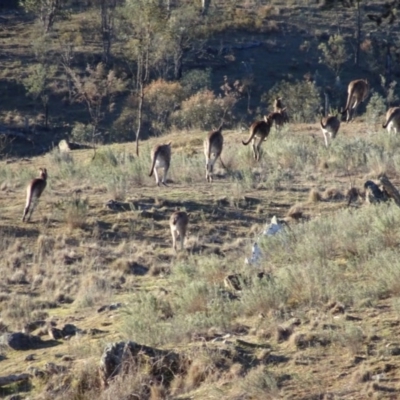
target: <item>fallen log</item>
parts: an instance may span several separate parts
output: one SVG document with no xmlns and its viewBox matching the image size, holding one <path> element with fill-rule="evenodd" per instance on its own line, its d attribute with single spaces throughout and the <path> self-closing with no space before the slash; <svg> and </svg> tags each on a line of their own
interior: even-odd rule
<svg viewBox="0 0 400 400">
<path fill-rule="evenodd" d="M 379 177 L 379 180 L 383 187 L 386 191 L 389 197 L 394 199 L 395 203 L 400 207 L 400 194 L 398 190 L 393 185 L 385 174 L 381 174 Z"/>
<path fill-rule="evenodd" d="M 26 373 L 22 373 L 24 374 L 11 375 L 0 377 L 0 387 L 8 385 L 14 383 L 18 382 L 25 381 L 29 380 L 31 377 L 31 375 Z"/>
</svg>

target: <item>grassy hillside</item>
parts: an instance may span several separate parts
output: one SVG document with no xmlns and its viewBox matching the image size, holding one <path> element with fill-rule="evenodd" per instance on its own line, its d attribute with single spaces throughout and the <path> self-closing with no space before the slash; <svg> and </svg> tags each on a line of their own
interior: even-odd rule
<svg viewBox="0 0 400 400">
<path fill-rule="evenodd" d="M 46 362 L 67 367 L 65 372 L 32 378 L 29 386 L 11 386 L 5 393 L 28 390 L 34 398 L 105 398 L 136 393 L 142 398 L 288 398 L 321 398 L 329 393 L 342 398 L 364 398 L 368 395 L 391 399 L 397 392 L 396 330 L 398 315 L 398 270 L 396 251 L 399 241 L 397 223 L 399 208 L 393 203 L 372 206 L 357 200 L 348 208 L 345 193 L 351 184 L 362 190 L 363 182 L 385 171 L 398 186 L 398 139 L 381 131 L 371 131 L 361 122 L 344 126 L 332 147 L 326 150 L 317 125 L 290 126 L 282 132 L 273 132 L 264 145 L 263 160 L 259 165 L 252 161 L 250 149 L 239 144 L 245 133 L 226 131 L 223 158 L 229 170 L 218 169 L 216 183 L 205 183 L 201 142 L 204 132 L 176 133 L 161 139 L 174 143 L 170 186 L 158 188 L 147 174 L 150 165 L 149 148 L 145 144 L 140 158 L 132 157 L 133 145 L 101 147 L 93 161 L 91 149 L 63 155 L 54 151 L 42 157 L 2 164 L 2 249 L 4 253 L 1 315 L 5 330 L 18 331 L 29 322 L 44 319 L 60 328 L 67 322 L 87 332 L 67 340 L 51 340 L 46 329 L 38 329 L 46 346 L 25 352 L 3 349 L 0 374 L 21 373 L 32 367 L 46 371 Z M 151 378 L 141 368 L 135 381 L 118 380 L 105 391 L 98 392 L 96 367 L 103 347 L 108 341 L 128 340 L 182 353 L 190 360 L 171 383 L 151 388 L 151 395 L 142 385 Z M 40 165 L 48 167 L 49 183 L 30 224 L 20 222 L 24 201 L 24 187 Z M 243 260 L 251 255 L 251 246 L 273 215 L 283 218 L 294 214 L 293 205 L 301 219 L 288 218 L 289 230 L 281 236 L 262 239 L 260 243 L 265 259 L 258 267 L 245 265 Z M 178 207 L 190 212 L 190 228 L 184 251 L 174 255 L 168 224 L 169 215 Z M 225 276 L 233 273 L 241 273 L 251 281 L 238 292 L 224 285 Z M 127 209 L 117 212 L 104 205 L 111 198 L 128 204 Z M 115 311 L 95 312 L 101 306 L 121 302 L 124 306 Z M 256 271 L 268 272 L 273 279 L 257 281 Z M 34 354 L 33 361 L 24 361 L 28 354 Z"/>
<path fill-rule="evenodd" d="M 342 33 L 351 49 L 355 16 L 354 9 L 340 9 L 336 13 L 310 2 L 247 2 L 229 10 L 227 1 L 213 3 L 210 12 L 222 11 L 232 16 L 200 46 L 185 53 L 182 80 L 167 79 L 147 93 L 143 136 L 138 157 L 131 141 L 64 153 L 55 146 L 60 139 L 69 137 L 74 126 L 91 122 L 84 104 L 68 99 L 65 72 L 60 66 L 60 37 L 73 37 L 76 50 L 73 67 L 82 74 L 88 62 L 93 68 L 101 58 L 101 43 L 94 29 L 98 16 L 95 8 L 76 4 L 68 20 L 59 21 L 44 39 L 33 16 L 7 11 L 0 15 L 1 87 L 3 95 L 0 105 L 1 132 L 20 132 L 26 139 L 2 140 L 0 168 L 0 247 L 2 254 L 0 292 L 0 377 L 29 373 L 27 381 L 1 386 L 1 398 L 48 399 L 366 399 L 394 399 L 399 397 L 399 277 L 400 209 L 393 200 L 373 205 L 366 201 L 364 183 L 385 173 L 396 187 L 400 188 L 400 139 L 382 129 L 384 107 L 397 96 L 380 85 L 381 64 L 372 69 L 367 46 L 357 69 L 349 58 L 341 72 L 341 85 L 335 86 L 334 74 L 322 63 L 318 46 L 333 34 Z M 200 80 L 217 94 L 212 101 L 210 125 L 221 118 L 217 106 L 234 104 L 227 114 L 222 157 L 226 168 L 217 163 L 215 182 L 206 183 L 203 150 L 208 125 L 193 125 L 194 113 L 186 126 L 176 126 L 153 106 L 168 107 L 179 98 L 173 113 L 191 109 L 189 99 L 184 75 L 191 70 L 207 71 Z M 338 136 L 326 149 L 318 121 L 324 91 L 330 87 L 332 107 L 345 103 L 347 80 L 368 76 L 376 95 L 363 105 L 354 123 L 341 125 Z M 264 144 L 261 162 L 254 162 L 250 148 L 240 144 L 247 137 L 249 123 L 271 108 L 270 96 L 262 96 L 282 80 L 289 80 L 293 96 L 285 98 L 291 121 L 278 132 L 274 127 Z M 45 39 L 45 54 L 59 66 L 50 86 L 49 127 L 44 129 L 41 103 L 26 95 L 24 82 L 38 58 L 35 46 L 42 46 Z M 143 353 L 129 359 L 122 370 L 102 386 L 99 371 L 100 358 L 107 343 L 130 340 L 151 347 L 162 359 Z M 117 122 L 128 105 L 136 116 L 136 91 L 129 85 L 116 95 L 98 127 L 104 141 L 113 142 Z M 151 147 L 172 141 L 172 164 L 167 187 L 158 187 L 149 175 Z M 30 223 L 21 223 L 26 186 L 42 166 L 48 169 L 48 183 Z M 184 250 L 174 253 L 167 219 L 177 208 L 188 212 L 191 219 Z M 42 341 L 30 350 L 14 350 L 4 344 L 4 334 L 23 331 L 41 337 Z M 363 38 L 384 38 L 387 32 L 365 16 L 379 10 L 380 2 L 364 2 Z M 284 231 L 268 238 L 261 234 L 274 215 L 286 221 Z M 111 67 L 123 78 L 122 48 L 117 42 Z M 256 241 L 264 256 L 258 265 L 245 265 Z M 77 326 L 76 334 L 55 335 L 68 323 Z M 227 276 L 238 274 L 240 289 L 227 284 Z M 238 89 L 250 76 L 252 84 L 246 90 Z M 309 87 L 314 100 L 301 96 Z M 397 27 L 392 27 L 393 43 L 397 41 Z M 357 188 L 357 196 L 349 198 L 349 189 Z M 134 136 L 135 119 L 127 132 Z M 110 200 L 118 202 L 119 208 L 110 207 Z M 211 92 L 199 100 L 213 98 Z"/>
</svg>

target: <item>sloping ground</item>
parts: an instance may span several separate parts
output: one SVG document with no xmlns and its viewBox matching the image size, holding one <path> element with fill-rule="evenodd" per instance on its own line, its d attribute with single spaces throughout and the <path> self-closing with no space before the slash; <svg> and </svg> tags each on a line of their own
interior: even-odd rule
<svg viewBox="0 0 400 400">
<path fill-rule="evenodd" d="M 274 214 L 283 219 L 293 205 L 298 204 L 304 215 L 303 224 L 291 221 L 292 230 L 308 224 L 307 219 L 322 221 L 331 214 L 341 219 L 347 203 L 343 196 L 308 203 L 310 189 L 334 188 L 340 195 L 349 187 L 349 175 L 353 184 L 361 189 L 368 169 L 351 167 L 347 172 L 333 166 L 332 156 L 343 145 L 359 138 L 369 143 L 375 138 L 367 135 L 364 123 L 343 126 L 337 143 L 321 158 L 329 167 L 317 168 L 313 161 L 305 163 L 302 170 L 291 169 L 291 177 L 272 183 L 268 177 L 298 156 L 294 146 L 288 160 L 282 153 L 274 168 L 267 159 L 285 143 L 308 143 L 312 151 L 324 151 L 322 136 L 317 125 L 291 125 L 280 133 L 273 131 L 263 146 L 265 151 L 261 168 L 251 160 L 250 151 L 238 142 L 248 133 L 225 132 L 224 160 L 229 171 L 217 170 L 218 176 L 213 184 L 205 183 L 201 144 L 205 132 L 181 132 L 143 143 L 140 158 L 130 159 L 134 144 L 116 145 L 98 149 L 95 161 L 91 150 L 76 151 L 69 157 L 53 153 L 40 157 L 1 164 L 1 209 L 2 253 L 1 318 L 10 331 L 18 331 L 28 322 L 39 319 L 53 321 L 59 329 L 68 322 L 87 332 L 65 340 L 53 340 L 43 331 L 44 347 L 22 352 L 4 349 L 0 367 L 0 376 L 25 372 L 30 366 L 45 370 L 48 362 L 66 366 L 68 372 L 31 379 L 32 386 L 21 386 L 22 390 L 32 391 L 33 398 L 70 398 L 75 384 L 66 378 L 81 376 L 77 373 L 90 365 L 95 371 L 104 343 L 128 338 L 144 344 L 159 343 L 161 336 L 144 329 L 130 331 L 125 306 L 113 311 L 96 312 L 100 306 L 118 302 L 128 305 L 128 310 L 149 293 L 160 299 L 180 299 L 179 279 L 184 270 L 197 265 L 209 282 L 223 289 L 223 280 L 228 273 L 247 272 L 251 267 L 241 264 L 251 251 L 251 243 Z M 370 263 L 357 241 L 347 243 L 338 233 L 337 243 L 346 248 L 333 256 L 334 263 L 323 268 L 339 269 L 343 285 L 355 279 L 351 266 L 357 266 L 360 282 L 367 279 L 371 294 L 348 293 L 349 302 L 341 302 L 329 294 L 331 289 L 315 286 L 331 300 L 324 304 L 318 301 L 303 304 L 303 286 L 307 284 L 306 276 L 293 284 L 299 285 L 284 304 L 256 303 L 227 326 L 195 330 L 179 344 L 167 336 L 162 346 L 183 354 L 194 351 L 196 363 L 168 395 L 152 398 L 247 398 L 251 399 L 272 398 L 310 399 L 329 398 L 397 398 L 399 389 L 398 310 L 394 273 L 393 288 L 379 297 L 370 275 L 363 276 L 361 262 Z M 167 142 L 173 141 L 173 164 L 169 186 L 158 188 L 147 175 L 149 166 L 149 148 L 156 142 Z M 24 204 L 24 187 L 39 166 L 45 166 L 49 173 L 49 183 L 30 224 L 22 224 L 20 220 Z M 172 248 L 167 218 L 179 206 L 190 212 L 190 229 L 185 251 L 174 255 Z M 267 245 L 271 259 L 261 265 L 264 270 L 279 274 L 280 267 L 287 263 L 281 243 L 273 242 L 279 252 L 275 255 Z M 132 209 L 119 212 L 103 207 L 110 198 L 132 204 Z M 362 206 L 358 200 L 353 215 L 375 215 L 374 207 Z M 386 238 L 388 248 L 398 248 L 397 230 L 393 227 Z M 313 241 L 310 245 L 310 265 L 314 262 L 319 244 Z M 191 301 L 187 318 L 203 303 L 200 299 Z M 204 348 L 211 360 L 202 364 Z M 392 204 L 390 213 L 396 222 L 396 207 Z M 78 201 L 79 207 L 71 207 L 70 199 Z M 245 290 L 242 295 L 233 291 L 232 296 L 250 296 Z M 391 178 L 398 187 L 397 175 L 392 172 Z M 12 385 L 4 393 L 19 389 Z M 384 226 L 376 231 L 386 235 Z M 28 354 L 34 354 L 33 359 L 25 360 Z"/>
</svg>

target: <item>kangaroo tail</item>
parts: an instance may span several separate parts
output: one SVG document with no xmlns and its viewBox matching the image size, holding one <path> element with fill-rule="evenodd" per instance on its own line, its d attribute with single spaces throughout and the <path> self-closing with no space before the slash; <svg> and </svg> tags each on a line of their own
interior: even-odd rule
<svg viewBox="0 0 400 400">
<path fill-rule="evenodd" d="M 382 126 L 385 130 L 387 127 L 394 117 L 396 113 L 397 112 L 392 112 L 388 119 L 387 120 Z"/>
<path fill-rule="evenodd" d="M 154 154 L 152 162 L 151 170 L 150 171 L 149 176 L 150 178 L 153 174 L 153 171 L 155 166 L 157 155 L 158 154 Z"/>
<path fill-rule="evenodd" d="M 250 134 L 249 138 L 246 142 L 242 140 L 242 144 L 244 145 L 248 145 L 251 141 L 255 135 L 256 134 L 256 130 L 254 126 L 253 125 L 250 129 Z"/>
<path fill-rule="evenodd" d="M 345 109 L 340 113 L 345 114 L 349 109 L 351 104 L 351 100 L 352 100 L 355 88 L 354 85 L 351 90 L 348 94 L 348 96 L 346 105 Z"/>
</svg>

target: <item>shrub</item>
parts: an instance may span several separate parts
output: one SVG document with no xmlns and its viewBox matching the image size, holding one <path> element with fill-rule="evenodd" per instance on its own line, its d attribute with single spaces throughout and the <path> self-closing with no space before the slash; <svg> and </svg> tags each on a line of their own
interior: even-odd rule
<svg viewBox="0 0 400 400">
<path fill-rule="evenodd" d="M 211 68 L 207 68 L 206 70 L 202 70 L 196 69 L 190 71 L 185 74 L 180 81 L 181 86 L 188 97 L 192 95 L 201 90 L 210 89 L 211 85 Z"/>
<path fill-rule="evenodd" d="M 56 204 L 56 208 L 62 212 L 62 218 L 68 226 L 72 229 L 83 227 L 85 225 L 89 207 L 88 198 L 82 199 L 80 193 L 75 192 L 70 198 L 61 201 Z"/>
<path fill-rule="evenodd" d="M 149 84 L 145 89 L 144 100 L 151 126 L 154 132 L 161 133 L 170 126 L 170 116 L 175 109 L 176 111 L 184 97 L 184 91 L 179 82 L 167 82 L 162 79 L 159 79 Z"/>
<path fill-rule="evenodd" d="M 110 135 L 110 140 L 115 141 L 133 140 L 135 137 L 135 130 L 137 125 L 138 109 L 137 111 L 138 103 L 136 96 L 132 95 L 128 96 L 122 109 L 121 113 L 118 118 L 114 121 Z M 144 112 L 142 124 L 145 124 L 147 120 L 147 116 Z M 146 138 L 146 135 L 142 135 L 142 139 Z M 143 134 L 147 133 L 144 130 Z"/>
<path fill-rule="evenodd" d="M 190 97 L 190 98 L 182 102 L 181 108 L 182 109 L 174 113 L 174 119 L 177 126 L 182 129 L 185 128 L 195 128 L 207 130 L 209 129 L 213 129 L 219 126 L 225 113 L 230 113 L 236 103 L 237 99 L 231 95 L 217 97 L 211 90 L 203 90 Z"/>
<path fill-rule="evenodd" d="M 382 116 L 385 115 L 386 110 L 385 101 L 383 97 L 378 93 L 374 92 L 371 97 L 367 106 L 366 111 L 366 115 L 367 119 L 370 124 L 374 124 L 378 123 Z"/>
<path fill-rule="evenodd" d="M 92 164 L 102 167 L 106 166 L 111 167 L 115 167 L 119 164 L 118 163 L 117 155 L 108 147 L 103 150 L 101 150 L 97 151 L 93 159 L 92 160 Z"/>
<path fill-rule="evenodd" d="M 302 82 L 298 81 L 294 83 L 285 81 L 281 81 L 274 86 L 268 93 L 262 96 L 262 101 L 267 104 L 272 103 L 273 99 L 277 97 L 282 97 L 285 105 L 287 108 L 290 120 L 294 122 L 314 122 L 319 112 L 321 104 L 321 97 L 317 86 L 311 82 Z"/>
<path fill-rule="evenodd" d="M 343 65 L 349 58 L 347 54 L 344 37 L 340 35 L 331 35 L 327 43 L 321 43 L 317 48 L 322 51 L 322 56 L 319 62 L 325 64 L 334 72 L 335 76 L 339 76 L 341 70 Z"/>
<path fill-rule="evenodd" d="M 85 124 L 78 122 L 74 124 L 74 126 L 71 133 L 71 137 L 74 141 L 84 143 L 91 142 L 92 138 L 93 128 L 94 127 L 90 124 L 85 125 Z"/>
</svg>

